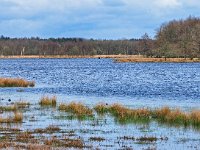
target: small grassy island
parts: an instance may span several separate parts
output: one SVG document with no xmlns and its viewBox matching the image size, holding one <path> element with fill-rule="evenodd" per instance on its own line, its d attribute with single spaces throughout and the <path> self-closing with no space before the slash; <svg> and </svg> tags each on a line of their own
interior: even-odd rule
<svg viewBox="0 0 200 150">
<path fill-rule="evenodd" d="M 33 81 L 28 81 L 23 79 L 17 78 L 0 78 L 0 87 L 34 87 L 35 86 L 35 82 Z"/>
</svg>

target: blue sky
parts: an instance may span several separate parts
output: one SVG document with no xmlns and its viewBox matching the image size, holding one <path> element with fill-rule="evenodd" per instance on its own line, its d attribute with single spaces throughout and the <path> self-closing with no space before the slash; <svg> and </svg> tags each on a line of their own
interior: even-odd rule
<svg viewBox="0 0 200 150">
<path fill-rule="evenodd" d="M 145 32 L 154 38 L 156 30 L 161 24 L 173 19 L 187 18 L 189 15 L 199 17 L 200 11 L 200 0 L 0 0 L 0 35 L 3 35 L 13 37 L 34 37 L 38 36 L 43 38 L 56 37 L 77 37 L 101 39 L 111 39 L 134 38 L 140 38 Z"/>
</svg>

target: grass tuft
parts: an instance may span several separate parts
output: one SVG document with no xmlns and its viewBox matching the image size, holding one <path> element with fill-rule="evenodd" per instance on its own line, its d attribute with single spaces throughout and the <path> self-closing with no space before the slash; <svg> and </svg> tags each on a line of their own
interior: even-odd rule
<svg viewBox="0 0 200 150">
<path fill-rule="evenodd" d="M 57 103 L 57 99 L 56 96 L 51 97 L 45 96 L 41 98 L 39 104 L 42 106 L 50 106 L 55 107 Z"/>
<path fill-rule="evenodd" d="M 81 103 L 72 102 L 68 104 L 60 104 L 59 109 L 61 111 L 69 112 L 72 113 L 77 117 L 81 119 L 82 118 L 88 117 L 92 117 L 93 116 L 93 112 L 92 109 L 89 108 Z"/>
<path fill-rule="evenodd" d="M 13 117 L 1 118 L 0 119 L 0 123 L 21 123 L 23 120 L 23 114 L 19 112 L 14 112 L 14 116 Z"/>
</svg>

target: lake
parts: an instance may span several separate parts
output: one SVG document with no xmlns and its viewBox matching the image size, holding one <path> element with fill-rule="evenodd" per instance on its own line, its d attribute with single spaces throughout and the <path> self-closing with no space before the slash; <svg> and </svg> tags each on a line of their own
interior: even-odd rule
<svg viewBox="0 0 200 150">
<path fill-rule="evenodd" d="M 86 143 L 105 149 L 113 149 L 123 148 L 123 144 L 127 147 L 141 149 L 146 148 L 171 149 L 194 149 L 200 145 L 200 132 L 191 128 L 187 129 L 180 127 L 172 127 L 164 126 L 154 122 L 148 125 L 133 124 L 121 125 L 116 123 L 111 117 L 98 118 L 100 121 L 98 126 L 92 126 L 93 120 L 82 121 L 81 123 L 77 120 L 60 120 L 49 118 L 47 114 L 52 114 L 54 118 L 61 114 L 48 110 L 42 115 L 35 107 L 42 95 L 53 95 L 57 96 L 59 102 L 67 103 L 71 101 L 79 101 L 91 107 L 100 102 L 104 102 L 109 104 L 120 103 L 131 108 L 139 108 L 144 107 L 155 108 L 164 106 L 168 106 L 174 108 L 178 107 L 186 111 L 200 108 L 200 63 L 116 63 L 111 59 L 88 59 L 83 59 L 0 59 L 0 77 L 17 77 L 35 81 L 37 85 L 33 88 L 0 88 L 0 93 L 1 103 L 8 103 L 7 100 L 10 99 L 14 102 L 20 100 L 25 100 L 35 105 L 31 107 L 35 112 L 37 120 L 36 124 L 27 119 L 20 128 L 27 129 L 39 127 L 41 123 L 45 127 L 50 123 L 55 124 L 67 130 L 67 128 L 64 124 L 68 125 L 68 129 L 74 130 L 78 135 L 82 137 Z M 147 143 L 143 144 L 129 140 L 120 143 L 120 137 L 127 136 L 146 136 L 167 137 L 168 140 L 153 142 L 155 143 Z M 104 136 L 106 140 L 101 143 L 88 141 L 88 138 L 92 135 Z M 23 89 L 23 92 L 19 92 L 19 89 Z M 29 114 L 24 113 L 28 116 Z"/>
</svg>

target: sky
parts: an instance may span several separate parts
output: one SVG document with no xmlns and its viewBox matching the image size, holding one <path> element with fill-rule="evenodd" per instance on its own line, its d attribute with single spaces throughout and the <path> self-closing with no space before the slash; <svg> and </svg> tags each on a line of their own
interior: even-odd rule
<svg viewBox="0 0 200 150">
<path fill-rule="evenodd" d="M 160 25 L 174 19 L 184 19 L 191 15 L 192 16 L 199 17 L 200 11 L 200 0 L 0 0 L 0 35 L 12 37 L 37 37 L 46 38 L 55 37 L 53 38 L 62 37 L 76 37 L 100 39 L 121 39 L 140 38 L 144 33 L 148 33 L 153 39 Z"/>
</svg>

